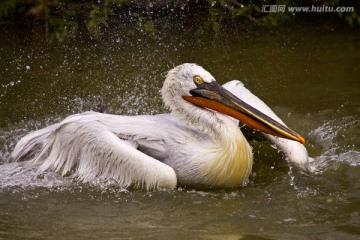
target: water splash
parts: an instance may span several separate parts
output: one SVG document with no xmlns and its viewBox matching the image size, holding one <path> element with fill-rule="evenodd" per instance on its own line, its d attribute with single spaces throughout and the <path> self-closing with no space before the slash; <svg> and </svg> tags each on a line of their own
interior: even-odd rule
<svg viewBox="0 0 360 240">
<path fill-rule="evenodd" d="M 73 179 L 70 177 L 62 177 L 59 173 L 49 172 L 39 174 L 36 167 L 27 167 L 28 162 L 24 162 L 18 162 L 8 163 L 0 165 L 0 189 L 6 189 L 16 187 L 26 188 L 31 187 L 52 187 L 67 186 L 71 185 Z"/>
<path fill-rule="evenodd" d="M 20 140 L 20 136 L 25 135 L 26 131 L 26 129 L 22 128 L 18 129 L 14 129 L 12 130 L 4 129 L 0 129 L 0 164 L 5 163 L 10 157 L 11 152 L 14 148 L 18 140 Z"/>
<path fill-rule="evenodd" d="M 360 152 L 356 149 L 360 144 L 360 139 L 357 134 L 353 134 L 360 129 L 360 121 L 354 117 L 347 116 L 339 120 L 338 119 L 325 122 L 319 127 L 315 129 L 310 132 L 309 137 L 313 139 L 317 145 L 320 145 L 323 149 L 322 153 L 318 156 L 314 158 L 313 162 L 311 163 L 316 172 L 321 172 L 327 168 L 330 164 L 336 167 L 340 164 L 347 164 L 351 166 L 360 166 Z"/>
</svg>

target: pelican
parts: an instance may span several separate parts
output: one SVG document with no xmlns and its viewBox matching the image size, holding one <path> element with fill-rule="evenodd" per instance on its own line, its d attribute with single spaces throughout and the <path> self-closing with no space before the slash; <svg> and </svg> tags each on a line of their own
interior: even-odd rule
<svg viewBox="0 0 360 240">
<path fill-rule="evenodd" d="M 72 174 L 82 181 L 103 180 L 114 180 L 122 187 L 135 187 L 149 190 L 158 189 L 172 189 L 179 185 L 226 187 L 242 186 L 246 184 L 252 169 L 253 161 L 252 149 L 238 126 L 240 122 L 260 131 L 283 151 L 288 158 L 302 169 L 309 170 L 307 152 L 304 146 L 305 139 L 286 126 L 267 105 L 246 89 L 240 81 L 232 81 L 221 87 L 210 73 L 196 64 L 185 63 L 174 68 L 168 72 L 161 91 L 163 101 L 170 110 L 169 114 L 133 116 L 123 116 L 91 112 L 72 115 L 60 122 L 28 134 L 19 141 L 11 155 L 12 161 L 28 160 L 29 166 L 37 166 L 39 173 L 46 171 L 56 171 L 63 175 Z"/>
</svg>

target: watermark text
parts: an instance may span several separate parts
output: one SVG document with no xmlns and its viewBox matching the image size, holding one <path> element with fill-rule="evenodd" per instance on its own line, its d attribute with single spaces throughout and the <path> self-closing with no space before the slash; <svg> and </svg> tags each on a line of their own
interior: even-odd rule
<svg viewBox="0 0 360 240">
<path fill-rule="evenodd" d="M 298 6 L 276 5 L 263 5 L 262 8 L 262 12 L 273 13 L 283 13 L 287 12 L 292 13 L 323 13 L 327 12 L 331 13 L 333 12 L 337 13 L 350 12 L 354 12 L 354 7 L 349 7 L 341 6 L 343 7 L 324 6 L 326 5 L 320 6 L 313 6 L 315 5 L 305 7 L 303 6 Z"/>
</svg>

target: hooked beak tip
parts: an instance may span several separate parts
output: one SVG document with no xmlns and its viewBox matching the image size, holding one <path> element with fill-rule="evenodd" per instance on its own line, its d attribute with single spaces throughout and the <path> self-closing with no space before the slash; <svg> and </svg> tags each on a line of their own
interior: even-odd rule
<svg viewBox="0 0 360 240">
<path fill-rule="evenodd" d="M 306 141 L 305 140 L 302 136 L 299 135 L 298 137 L 298 141 L 304 145 Z"/>
</svg>

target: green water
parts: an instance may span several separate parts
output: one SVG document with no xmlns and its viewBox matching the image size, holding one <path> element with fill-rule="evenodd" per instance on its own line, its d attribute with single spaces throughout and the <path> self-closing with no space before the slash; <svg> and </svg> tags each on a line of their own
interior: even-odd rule
<svg viewBox="0 0 360 240">
<path fill-rule="evenodd" d="M 0 176 L 5 176 L 10 167 L 6 162 L 17 141 L 28 132 L 59 121 L 68 115 L 91 109 L 95 110 L 102 98 L 108 113 L 133 115 L 142 114 L 155 114 L 167 111 L 162 104 L 159 92 L 166 72 L 173 67 L 185 62 L 196 62 L 212 73 L 220 83 L 233 79 L 239 79 L 254 93 L 267 103 L 286 123 L 308 140 L 306 146 L 311 157 L 315 158 L 316 173 L 304 175 L 288 165 L 282 156 L 266 142 L 252 142 L 255 160 L 250 183 L 245 187 L 233 189 L 203 189 L 181 188 L 167 192 L 126 191 L 111 185 L 81 183 L 73 179 L 61 177 L 53 173 L 37 176 L 34 171 L 7 178 L 0 179 L 0 239 L 179 239 L 358 239 L 360 235 L 360 65 L 360 34 L 341 30 L 327 31 L 308 25 L 277 29 L 250 31 L 242 33 L 211 36 L 200 40 L 187 33 L 160 33 L 156 35 L 134 37 L 131 41 L 122 37 L 121 33 L 113 33 L 106 40 L 49 45 L 30 40 L 16 32 L 1 33 L 0 46 Z"/>
</svg>

